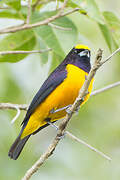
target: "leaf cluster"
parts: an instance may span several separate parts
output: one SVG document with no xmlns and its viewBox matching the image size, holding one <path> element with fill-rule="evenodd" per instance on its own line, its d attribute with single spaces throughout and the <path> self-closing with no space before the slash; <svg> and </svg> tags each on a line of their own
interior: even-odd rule
<svg viewBox="0 0 120 180">
<path fill-rule="evenodd" d="M 80 33 L 73 19 L 69 16 L 65 16 L 57 19 L 51 23 L 54 26 L 46 25 L 40 26 L 36 28 L 21 31 L 10 34 L 6 36 L 0 40 L 0 51 L 23 50 L 43 49 L 52 48 L 52 54 L 51 52 L 52 57 L 51 70 L 63 59 L 65 55 L 74 45 L 78 41 Z M 119 45 L 120 41 L 120 35 L 119 31 L 120 25 L 120 21 L 116 15 L 112 12 L 101 12 L 98 6 L 94 0 L 69 0 L 65 9 L 66 13 L 70 9 L 79 8 L 78 14 L 84 16 L 88 19 L 90 19 L 97 24 L 110 50 L 111 51 Z M 56 6 L 56 1 L 42 0 L 32 0 L 31 5 L 31 12 L 30 23 L 32 24 L 46 19 L 52 16 L 58 14 L 59 8 L 63 2 L 63 0 L 58 1 Z M 10 20 L 12 19 L 19 20 L 25 23 L 27 17 L 28 9 L 27 5 L 27 1 L 19 0 L 5 0 L 0 2 L 0 18 L 6 18 Z M 0 55 L 0 62 L 9 62 L 13 63 L 24 59 L 28 54 L 8 54 L 6 55 Z M 48 52 L 40 54 L 41 63 L 46 63 L 48 60 Z M 54 8 L 50 8 L 48 7 L 54 6 Z M 55 28 L 59 26 L 61 28 Z"/>
</svg>

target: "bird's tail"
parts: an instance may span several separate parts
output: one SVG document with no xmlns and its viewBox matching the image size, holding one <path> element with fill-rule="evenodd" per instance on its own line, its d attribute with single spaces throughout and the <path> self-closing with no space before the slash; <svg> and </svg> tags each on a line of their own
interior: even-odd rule
<svg viewBox="0 0 120 180">
<path fill-rule="evenodd" d="M 8 156 L 13 159 L 16 160 L 19 156 L 24 146 L 28 139 L 29 139 L 30 135 L 29 135 L 22 139 L 20 138 L 21 134 L 20 132 L 20 134 L 16 139 L 14 143 L 12 145 L 9 151 Z"/>
</svg>

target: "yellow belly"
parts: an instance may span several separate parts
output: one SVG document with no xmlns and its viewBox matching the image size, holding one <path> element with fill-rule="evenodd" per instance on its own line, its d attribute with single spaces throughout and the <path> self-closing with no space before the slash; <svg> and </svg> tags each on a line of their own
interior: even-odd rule
<svg viewBox="0 0 120 180">
<path fill-rule="evenodd" d="M 85 72 L 81 69 L 71 64 L 70 64 L 66 66 L 67 73 L 67 77 L 51 94 L 39 105 L 31 116 L 21 136 L 21 138 L 23 138 L 28 135 L 33 133 L 34 132 L 39 128 L 42 126 L 44 126 L 46 123 L 45 119 L 50 117 L 52 122 L 64 117 L 66 115 L 66 111 L 64 110 L 55 113 L 51 113 L 49 112 L 53 109 L 58 109 L 64 107 L 73 103 L 78 95 L 80 89 L 84 83 L 85 79 L 85 76 L 89 74 Z M 88 89 L 89 93 L 86 97 L 84 103 L 87 101 L 90 95 L 92 88 L 93 80 L 92 80 Z"/>
</svg>

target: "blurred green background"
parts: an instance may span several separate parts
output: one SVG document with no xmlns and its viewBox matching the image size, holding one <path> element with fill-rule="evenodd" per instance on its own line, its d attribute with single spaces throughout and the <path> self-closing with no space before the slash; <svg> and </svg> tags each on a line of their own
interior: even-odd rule
<svg viewBox="0 0 120 180">
<path fill-rule="evenodd" d="M 72 14 L 64 18 L 56 20 L 54 24 L 67 28 L 72 28 L 72 30 L 65 30 L 65 31 L 47 26 L 38 27 L 33 30 L 18 32 L 11 34 L 0 35 L 0 51 L 7 50 L 22 50 L 45 49 L 49 47 L 53 49 L 52 52 L 40 54 L 32 54 L 27 56 L 21 55 L 10 55 L 0 56 L 0 102 L 8 102 L 22 104 L 29 104 L 36 93 L 50 72 L 52 70 L 59 64 L 75 44 L 80 43 L 88 45 L 91 49 L 92 53 L 92 61 L 93 63 L 96 52 L 101 47 L 104 51 L 103 59 L 107 56 L 120 45 L 120 26 L 119 22 L 120 14 L 119 8 L 120 4 L 119 0 L 114 1 L 110 0 L 83 1 L 81 0 L 80 3 L 88 2 L 88 7 L 84 9 L 88 14 L 88 16 L 78 12 Z M 74 115 L 66 129 L 78 137 L 84 140 L 100 150 L 106 153 L 113 159 L 109 162 L 94 152 L 82 145 L 66 137 L 58 145 L 54 153 L 34 175 L 31 179 L 36 180 L 42 179 L 45 180 L 59 180 L 63 179 L 70 180 L 108 180 L 120 180 L 120 94 L 120 86 L 91 98 L 80 110 L 78 115 Z M 26 113 L 22 111 L 19 117 L 13 126 L 10 122 L 16 114 L 16 110 L 0 110 L 0 167 L 0 179 L 3 180 L 10 179 L 15 180 L 21 179 L 25 173 L 46 149 L 56 134 L 55 128 L 50 127 L 46 128 L 30 139 L 26 145 L 21 155 L 17 161 L 9 159 L 7 154 L 10 147 L 20 130 L 20 125 Z M 25 5 L 26 1 L 19 2 L 15 7 L 14 1 L 6 1 L 0 1 L 0 7 L 4 7 L 5 4 L 10 9 L 0 9 L 0 29 L 14 25 L 21 24 L 26 17 L 27 8 L 19 4 Z M 98 89 L 114 82 L 120 80 L 120 59 L 119 55 L 116 55 L 98 71 L 95 77 L 94 89 Z M 33 14 L 32 12 L 31 23 L 34 23 L 55 14 L 55 2 L 48 2 L 47 4 L 39 5 Z M 79 6 L 79 2 L 70 0 L 68 9 Z M 34 4 L 35 0 L 31 2 Z"/>
</svg>

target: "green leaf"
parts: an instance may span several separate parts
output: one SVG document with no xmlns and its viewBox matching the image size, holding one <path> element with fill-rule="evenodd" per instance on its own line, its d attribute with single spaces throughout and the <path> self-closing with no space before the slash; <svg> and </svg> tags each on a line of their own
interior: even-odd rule
<svg viewBox="0 0 120 180">
<path fill-rule="evenodd" d="M 52 53 L 52 60 L 50 68 L 50 73 L 60 64 L 63 59 L 62 58 L 62 57 L 53 52 Z"/>
<path fill-rule="evenodd" d="M 39 27 L 34 29 L 35 32 L 37 36 L 39 36 L 49 48 L 52 48 L 53 52 L 54 52 L 58 55 L 64 58 L 66 51 L 68 51 L 68 48 L 72 48 L 76 42 L 77 38 L 77 30 L 75 26 L 69 18 L 65 17 L 63 17 L 54 21 L 54 26 L 59 26 L 63 28 L 70 28 L 70 30 L 63 30 L 54 28 L 48 25 L 42 26 Z M 52 16 L 52 15 L 56 14 L 55 10 L 54 12 L 36 13 L 34 14 L 32 18 L 32 22 L 35 21 L 39 21 L 47 18 Z"/>
<path fill-rule="evenodd" d="M 32 0 L 32 4 L 36 3 L 37 0 Z"/>
<path fill-rule="evenodd" d="M 21 6 L 21 0 L 4 0 L 5 3 L 9 6 L 18 11 L 20 10 Z"/>
<path fill-rule="evenodd" d="M 11 10 L 7 9 L 9 10 L 0 11 L 0 18 L 8 18 L 21 19 L 21 17 L 19 13 L 18 14 L 15 10 Z M 23 18 L 22 17 L 22 19 L 23 19 Z"/>
<path fill-rule="evenodd" d="M 118 46 L 120 45 L 120 19 L 118 19 L 114 13 L 110 12 L 107 12 L 107 11 L 103 13 L 106 23 L 114 39 Z"/>
<path fill-rule="evenodd" d="M 95 1 L 93 0 L 70 0 L 68 3 L 68 5 L 72 7 L 73 8 L 78 7 L 82 9 L 83 10 L 79 12 L 81 13 L 85 13 L 86 12 L 89 17 L 98 22 L 102 24 L 103 24 L 103 19 L 100 11 L 99 10 L 99 9 Z M 85 12 L 82 11 L 84 10 Z"/>
<path fill-rule="evenodd" d="M 42 39 L 48 47 L 52 48 L 53 50 L 54 51 L 58 54 L 60 55 L 61 53 L 64 57 L 64 52 L 60 45 L 59 41 L 58 40 L 51 27 L 47 26 L 42 26 L 40 27 L 39 27 L 35 29 L 35 33 L 40 37 L 42 38 Z"/>
<path fill-rule="evenodd" d="M 48 48 L 42 39 L 38 36 L 37 38 L 36 49 L 42 49 L 40 50 L 44 49 L 47 49 Z M 37 54 L 40 56 L 41 62 L 43 64 L 47 63 L 48 59 L 48 53 L 50 52 L 46 52 L 42 53 Z"/>
<path fill-rule="evenodd" d="M 23 7 L 18 11 L 14 10 L 16 9 L 11 9 L 1 10 L 0 13 L 0 18 L 11 18 L 23 20 L 25 21 L 27 16 L 27 7 Z"/>
<path fill-rule="evenodd" d="M 39 0 L 32 0 L 32 4 L 34 4 Z"/>
<path fill-rule="evenodd" d="M 17 104 L 17 99 L 20 103 L 20 98 L 22 94 L 22 91 L 20 89 L 19 82 L 15 81 L 14 78 L 14 74 L 12 74 L 12 72 L 10 68 L 4 64 L 3 66 L 2 64 L 1 73 L 2 75 L 3 73 L 4 86 L 5 90 L 4 88 L 3 94 L 1 91 L 0 93 L 2 93 L 2 96 L 0 96 L 0 101 L 7 102 L 8 100 L 8 102 L 10 101 L 15 103 L 16 102 Z M 2 81 L 0 82 L 1 84 L 2 82 Z"/>
<path fill-rule="evenodd" d="M 3 40 L 0 41 L 0 49 L 1 51 L 5 51 L 22 50 L 33 50 L 34 47 L 36 43 L 36 39 L 33 31 L 32 30 L 29 30 L 25 31 L 17 32 L 11 35 L 6 36 Z M 0 62 L 9 62 L 14 63 L 12 62 L 17 62 L 25 58 L 28 54 L 10 54 L 8 55 L 0 55 Z"/>
<path fill-rule="evenodd" d="M 34 29 L 35 32 L 37 36 L 41 38 L 48 47 L 53 49 L 53 51 L 54 51 L 58 54 L 62 54 L 64 57 L 64 52 L 60 45 L 58 40 L 54 32 L 53 33 L 53 29 L 50 26 L 46 25 L 45 26 L 41 26 Z M 54 14 L 52 14 L 48 12 L 44 13 L 34 13 L 33 17 L 31 19 L 33 24 L 33 22 L 34 22 L 43 20 Z"/>
<path fill-rule="evenodd" d="M 54 32 L 58 40 L 60 45 L 64 51 L 66 55 L 67 52 L 68 54 L 68 50 L 71 50 L 76 43 L 78 39 L 78 32 L 76 27 L 72 21 L 68 18 L 67 17 L 64 17 L 60 18 L 54 21 L 52 24 L 57 26 L 60 27 L 65 28 L 62 30 L 55 28 L 53 28 L 53 32 Z M 59 55 L 62 57 L 63 57 L 60 53 Z M 64 30 L 65 29 L 67 30 Z"/>
<path fill-rule="evenodd" d="M 104 24 L 99 24 L 100 29 L 103 35 L 108 46 L 110 51 L 112 52 L 113 48 L 114 50 L 115 42 L 113 38 L 111 33 L 108 28 L 105 24 L 103 25 Z"/>
</svg>

